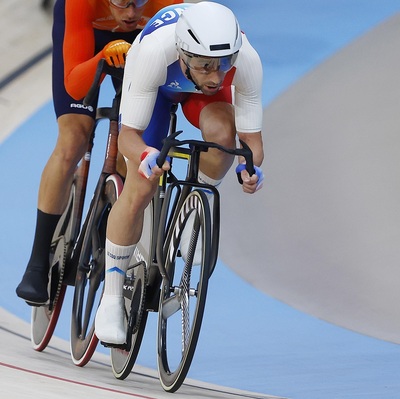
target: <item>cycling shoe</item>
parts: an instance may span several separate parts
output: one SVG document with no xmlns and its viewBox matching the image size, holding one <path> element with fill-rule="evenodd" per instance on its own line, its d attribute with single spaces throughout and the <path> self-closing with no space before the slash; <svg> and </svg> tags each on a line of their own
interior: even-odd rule
<svg viewBox="0 0 400 399">
<path fill-rule="evenodd" d="M 105 343 L 119 345 L 126 343 L 127 327 L 125 312 L 124 298 L 121 296 L 107 295 L 103 295 L 95 319 L 95 333 L 99 340 Z"/>
<path fill-rule="evenodd" d="M 48 270 L 44 270 L 41 268 L 28 267 L 24 274 L 22 279 L 19 285 L 17 286 L 16 291 L 17 296 L 21 298 L 26 301 L 28 305 L 35 306 L 40 306 L 46 304 L 48 300 Z"/>
</svg>

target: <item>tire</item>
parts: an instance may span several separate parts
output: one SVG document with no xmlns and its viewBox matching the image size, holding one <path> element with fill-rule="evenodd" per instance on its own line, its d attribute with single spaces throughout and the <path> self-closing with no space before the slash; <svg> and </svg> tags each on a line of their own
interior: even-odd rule
<svg viewBox="0 0 400 399">
<path fill-rule="evenodd" d="M 146 266 L 144 262 L 141 262 L 128 269 L 126 281 L 124 285 L 125 309 L 128 316 L 128 328 L 131 332 L 130 338 L 128 344 L 129 349 L 125 350 L 111 347 L 111 360 L 112 370 L 115 378 L 122 380 L 126 378 L 130 373 L 135 363 L 140 348 L 146 325 L 148 313 L 145 309 L 145 296 L 147 281 L 147 277 Z"/>
<path fill-rule="evenodd" d="M 53 334 L 58 321 L 59 316 L 66 291 L 66 286 L 62 285 L 57 301 L 50 311 L 49 306 L 33 307 L 31 313 L 31 342 L 34 349 L 39 352 L 44 350 L 47 346 Z"/>
<path fill-rule="evenodd" d="M 49 262 L 51 271 L 49 280 L 50 294 L 50 302 L 44 306 L 36 307 L 32 307 L 31 316 L 31 341 L 33 348 L 37 351 L 43 351 L 47 346 L 54 332 L 61 310 L 66 290 L 66 285 L 63 285 L 63 280 L 67 259 L 69 259 L 78 231 L 79 226 L 76 226 L 76 220 L 71 216 L 75 214 L 76 185 L 74 181 L 71 187 L 70 194 L 66 209 L 60 219 L 55 230 L 52 240 L 49 256 Z"/>
<path fill-rule="evenodd" d="M 195 190 L 190 193 L 179 210 L 179 214 L 172 225 L 165 242 L 165 267 L 169 280 L 163 278 L 159 307 L 158 332 L 158 368 L 161 385 L 165 391 L 174 392 L 181 386 L 188 372 L 193 358 L 199 335 L 205 306 L 208 284 L 211 256 L 211 220 L 209 204 L 205 194 L 200 190 Z M 196 247 L 200 236 L 202 240 L 201 261 L 199 265 L 193 265 L 193 251 L 190 250 L 185 263 L 181 257 L 179 249 L 182 232 L 189 216 L 194 211 L 196 215 L 191 236 L 191 246 Z"/>
<path fill-rule="evenodd" d="M 130 373 L 135 363 L 140 348 L 146 325 L 148 314 L 146 299 L 146 292 L 151 298 L 152 292 L 148 290 L 149 284 L 149 270 L 152 264 L 152 256 L 153 239 L 154 203 L 151 201 L 145 211 L 142 234 L 141 238 L 132 257 L 131 264 L 128 270 L 124 286 L 124 291 L 126 314 L 130 316 L 129 321 L 132 334 L 128 346 L 131 346 L 127 351 L 119 348 L 111 348 L 111 360 L 112 370 L 115 378 L 122 380 L 126 378 Z"/>
<path fill-rule="evenodd" d="M 96 207 L 91 210 L 92 214 L 87 216 L 89 221 L 83 228 L 81 233 L 83 238 L 76 275 L 72 309 L 71 328 L 70 350 L 72 359 L 75 365 L 82 367 L 86 365 L 92 357 L 97 345 L 98 340 L 94 332 L 94 318 L 99 304 L 103 289 L 105 256 L 104 252 L 106 235 L 106 227 L 109 213 L 112 207 L 118 198 L 122 188 L 122 182 L 118 175 L 112 175 L 107 178 L 98 202 Z"/>
</svg>

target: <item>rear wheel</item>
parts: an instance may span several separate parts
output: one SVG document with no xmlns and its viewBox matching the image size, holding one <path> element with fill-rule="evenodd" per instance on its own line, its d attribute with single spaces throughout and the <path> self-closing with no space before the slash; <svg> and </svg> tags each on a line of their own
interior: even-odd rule
<svg viewBox="0 0 400 399">
<path fill-rule="evenodd" d="M 145 310 L 145 294 L 147 282 L 147 277 L 146 266 L 144 262 L 141 262 L 128 269 L 124 286 L 125 307 L 128 318 L 127 350 L 111 347 L 111 363 L 114 376 L 118 379 L 124 380 L 130 373 L 135 363 L 140 347 L 144 333 L 148 314 Z"/>
<path fill-rule="evenodd" d="M 76 366 L 82 366 L 86 365 L 93 355 L 97 345 L 98 340 L 94 332 L 94 318 L 99 304 L 103 289 L 105 257 L 104 253 L 106 234 L 106 227 L 109 213 L 113 205 L 116 201 L 122 189 L 122 183 L 119 177 L 115 175 L 111 175 L 107 179 L 97 205 L 92 211 L 92 215 L 89 215 L 88 223 L 82 229 L 83 239 L 76 276 L 72 310 L 70 347 L 72 360 Z"/>
<path fill-rule="evenodd" d="M 126 348 L 124 349 L 111 347 L 111 363 L 114 376 L 118 379 L 125 379 L 130 373 L 135 363 L 139 352 L 147 321 L 149 305 L 148 300 L 154 297 L 153 286 L 157 286 L 152 271 L 153 252 L 152 247 L 154 243 L 153 231 L 154 213 L 154 203 L 151 201 L 145 211 L 141 238 L 137 245 L 131 260 L 131 264 L 127 272 L 124 287 L 125 307 L 128 318 L 128 328 Z M 158 296 L 154 306 L 158 307 Z"/>
<path fill-rule="evenodd" d="M 211 222 L 209 204 L 204 192 L 195 190 L 189 194 L 179 211 L 179 215 L 168 233 L 165 244 L 165 266 L 168 278 L 163 280 L 160 298 L 158 326 L 158 367 L 161 384 L 166 391 L 175 392 L 182 384 L 188 372 L 193 358 L 199 335 L 206 301 L 211 255 Z M 180 255 L 182 233 L 190 215 L 194 223 L 188 227 L 191 231 L 190 241 L 184 261 Z M 194 254 L 200 251 L 200 256 Z M 193 262 L 194 258 L 197 264 Z"/>
</svg>

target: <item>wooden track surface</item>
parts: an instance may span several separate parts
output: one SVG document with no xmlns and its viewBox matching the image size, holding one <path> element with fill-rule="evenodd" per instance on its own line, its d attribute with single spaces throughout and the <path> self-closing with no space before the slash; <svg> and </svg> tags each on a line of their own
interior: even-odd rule
<svg viewBox="0 0 400 399">
<path fill-rule="evenodd" d="M 117 380 L 113 376 L 108 355 L 96 353 L 89 363 L 83 368 L 75 366 L 70 357 L 69 346 L 67 342 L 53 337 L 48 347 L 42 352 L 33 351 L 30 341 L 30 325 L 0 308 L 0 340 L 1 344 L 0 357 L 0 384 L 3 397 L 18 399 L 33 398 L 52 399 L 56 398 L 87 397 L 95 397 L 99 399 L 127 398 L 164 399 L 172 397 L 178 399 L 190 398 L 235 399 L 280 399 L 275 396 L 271 396 L 236 390 L 209 384 L 204 384 L 188 379 L 178 391 L 172 395 L 163 391 L 155 371 L 136 366 L 134 372 L 124 381 Z"/>
</svg>

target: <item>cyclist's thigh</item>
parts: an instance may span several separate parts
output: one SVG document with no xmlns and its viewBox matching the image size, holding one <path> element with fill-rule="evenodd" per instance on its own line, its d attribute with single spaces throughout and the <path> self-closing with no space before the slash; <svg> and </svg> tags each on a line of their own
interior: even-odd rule
<svg viewBox="0 0 400 399">
<path fill-rule="evenodd" d="M 57 119 L 59 130 L 59 140 L 67 141 L 75 141 L 77 146 L 86 144 L 91 134 L 94 127 L 94 120 L 89 116 L 81 114 L 73 114 L 71 113 L 62 115 Z"/>
<path fill-rule="evenodd" d="M 190 94 L 186 100 L 182 104 L 182 109 L 185 116 L 190 123 L 197 128 L 200 128 L 200 114 L 203 109 L 209 104 L 217 102 L 222 102 L 232 104 L 232 95 L 231 86 L 225 86 L 222 90 L 218 91 L 215 95 L 207 96 L 203 94 L 195 93 Z"/>
</svg>

